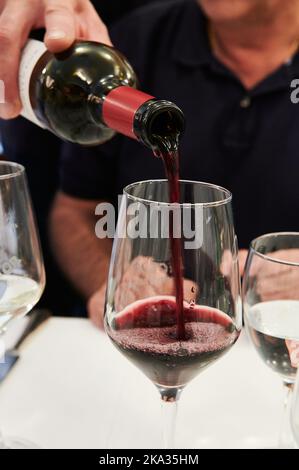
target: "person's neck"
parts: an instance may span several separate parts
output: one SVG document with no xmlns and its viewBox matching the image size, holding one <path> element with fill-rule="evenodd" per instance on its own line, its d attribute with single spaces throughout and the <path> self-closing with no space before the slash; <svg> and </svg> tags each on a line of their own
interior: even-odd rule
<svg viewBox="0 0 299 470">
<path fill-rule="evenodd" d="M 288 14 L 281 14 L 261 23 L 246 21 L 235 24 L 218 24 L 211 21 L 209 26 L 210 28 L 212 48 L 215 56 L 232 71 L 236 74 L 246 89 L 250 89 L 280 67 L 283 63 L 287 62 L 298 49 L 299 45 L 299 9 L 297 14 L 293 11 Z"/>
</svg>

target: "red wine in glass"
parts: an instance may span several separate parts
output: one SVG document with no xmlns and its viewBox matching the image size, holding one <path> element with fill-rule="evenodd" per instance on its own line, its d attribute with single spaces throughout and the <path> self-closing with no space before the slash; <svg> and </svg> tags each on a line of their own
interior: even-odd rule
<svg viewBox="0 0 299 470">
<path fill-rule="evenodd" d="M 120 313 L 115 316 L 113 327 L 108 334 L 117 348 L 122 353 L 139 368 L 143 371 L 152 382 L 161 387 L 175 388 L 182 387 L 192 380 L 201 371 L 228 351 L 238 338 L 239 333 L 230 317 L 219 310 L 210 307 L 194 305 L 184 302 L 183 309 L 185 332 L 185 337 L 182 341 L 177 338 L 176 298 L 171 296 L 158 296 L 137 301 L 127 307 Z"/>
</svg>

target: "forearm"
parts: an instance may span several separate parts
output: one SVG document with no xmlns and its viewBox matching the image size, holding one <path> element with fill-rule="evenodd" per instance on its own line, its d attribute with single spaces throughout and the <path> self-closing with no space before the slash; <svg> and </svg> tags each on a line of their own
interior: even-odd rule
<svg viewBox="0 0 299 470">
<path fill-rule="evenodd" d="M 88 298 L 105 283 L 107 278 L 112 244 L 111 240 L 107 239 L 98 240 L 95 234 L 95 225 L 96 221 L 94 212 L 97 202 L 78 202 L 79 206 L 72 204 L 72 199 L 74 199 L 60 193 L 56 198 L 51 212 L 50 221 L 50 236 L 53 251 L 60 267 L 73 284 L 84 297 Z"/>
</svg>

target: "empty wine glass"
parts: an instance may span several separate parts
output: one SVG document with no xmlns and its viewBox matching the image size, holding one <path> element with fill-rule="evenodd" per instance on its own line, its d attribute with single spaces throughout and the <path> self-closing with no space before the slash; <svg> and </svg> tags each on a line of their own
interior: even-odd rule
<svg viewBox="0 0 299 470">
<path fill-rule="evenodd" d="M 24 316 L 31 310 L 41 297 L 45 284 L 45 273 L 39 240 L 30 199 L 24 167 L 15 163 L 0 161 L 0 168 L 0 335 L 9 327 L 10 323 L 14 318 Z M 36 447 L 32 444 L 20 439 L 4 439 L 0 434 L 0 449 L 19 449 Z M 1 360 L 5 360 L 5 356 Z"/>
<path fill-rule="evenodd" d="M 169 204 L 168 187 L 167 181 L 158 180 L 135 183 L 125 188 L 121 206 L 110 266 L 108 286 L 106 295 L 105 324 L 106 331 L 116 348 L 151 380 L 160 393 L 164 415 L 164 444 L 166 448 L 172 447 L 177 401 L 184 387 L 203 370 L 229 350 L 238 338 L 242 322 L 242 311 L 240 291 L 237 242 L 234 230 L 231 206 L 231 194 L 223 188 L 210 184 L 188 181 L 180 181 L 181 204 Z M 182 309 L 177 308 L 175 293 L 178 289 L 174 282 L 171 246 L 173 250 L 176 267 L 181 262 L 177 258 L 182 255 L 183 296 L 184 300 Z M 180 243 L 172 243 L 175 238 Z"/>
<path fill-rule="evenodd" d="M 253 344 L 259 355 L 265 363 L 269 367 L 281 377 L 286 389 L 285 412 L 279 440 L 279 448 L 285 448 L 292 447 L 292 439 L 290 431 L 290 399 L 297 369 L 297 358 L 299 342 L 299 233 L 275 233 L 262 236 L 254 240 L 251 244 L 246 263 L 243 284 L 243 293 L 245 320 L 246 327 Z"/>
</svg>

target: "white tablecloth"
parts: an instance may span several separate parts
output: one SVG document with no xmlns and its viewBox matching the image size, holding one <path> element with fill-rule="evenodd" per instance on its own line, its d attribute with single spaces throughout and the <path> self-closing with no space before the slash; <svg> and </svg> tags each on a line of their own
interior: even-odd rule
<svg viewBox="0 0 299 470">
<path fill-rule="evenodd" d="M 103 333 L 96 330 L 87 320 L 58 318 L 49 320 L 23 344 L 20 359 L 4 382 L 0 386 L 0 424 L 5 434 L 28 438 L 44 448 L 158 448 L 162 446 L 160 430 L 160 402 L 157 391 L 147 378 L 117 351 Z M 225 357 L 205 371 L 186 388 L 180 400 L 177 427 L 176 445 L 181 448 L 251 448 L 272 447 L 276 445 L 279 429 L 284 395 L 280 379 L 265 366 L 242 333 L 240 340 Z"/>
</svg>

